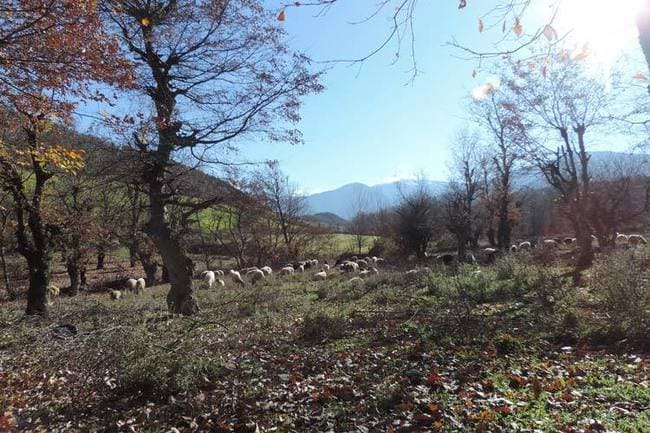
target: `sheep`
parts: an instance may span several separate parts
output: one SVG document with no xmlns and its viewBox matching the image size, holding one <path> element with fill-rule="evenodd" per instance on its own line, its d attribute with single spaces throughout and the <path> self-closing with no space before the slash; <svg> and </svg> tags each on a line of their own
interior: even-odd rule
<svg viewBox="0 0 650 433">
<path fill-rule="evenodd" d="M 313 279 L 316 281 L 322 281 L 327 279 L 327 274 L 325 271 L 321 271 L 314 274 L 313 275 Z"/>
<path fill-rule="evenodd" d="M 518 246 L 514 244 L 512 246 L 511 244 L 510 250 L 512 253 L 516 253 L 518 250 Z"/>
<path fill-rule="evenodd" d="M 630 234 L 628 237 L 628 243 L 633 246 L 642 245 L 647 245 L 647 241 L 644 236 L 643 236 L 639 234 Z"/>
<path fill-rule="evenodd" d="M 299 265 L 297 271 L 301 273 L 304 273 L 305 269 L 305 265 L 301 265 L 303 264 Z"/>
<path fill-rule="evenodd" d="M 215 277 L 215 273 L 212 271 L 205 271 L 201 274 L 203 275 L 203 279 L 207 285 L 208 288 L 211 288 L 213 284 L 214 284 L 216 279 Z"/>
<path fill-rule="evenodd" d="M 58 297 L 60 294 L 60 288 L 54 285 L 49 285 L 47 288 L 47 292 L 49 297 L 51 298 Z"/>
<path fill-rule="evenodd" d="M 456 258 L 456 256 L 452 254 L 448 253 L 444 254 L 441 254 L 436 257 L 436 260 L 444 264 L 445 265 L 451 265 L 454 261 Z"/>
<path fill-rule="evenodd" d="M 217 279 L 216 282 L 218 284 L 222 286 L 223 287 L 225 287 L 225 281 L 221 279 Z"/>
<path fill-rule="evenodd" d="M 359 268 L 364 270 L 368 268 L 368 263 L 366 260 L 362 259 L 358 259 L 357 261 L 356 259 L 356 264 L 357 264 Z"/>
<path fill-rule="evenodd" d="M 523 241 L 518 245 L 519 250 L 528 250 L 532 249 L 532 245 L 530 241 Z"/>
<path fill-rule="evenodd" d="M 256 267 L 250 267 L 246 268 L 240 269 L 240 274 L 247 274 L 252 271 L 256 270 L 260 270 Z"/>
<path fill-rule="evenodd" d="M 628 236 L 617 232 L 616 235 L 615 242 L 618 243 L 627 243 L 628 241 Z"/>
<path fill-rule="evenodd" d="M 498 250 L 494 248 L 488 247 L 483 249 L 483 252 L 488 255 L 494 254 L 498 252 Z"/>
<path fill-rule="evenodd" d="M 566 245 L 570 245 L 574 243 L 576 239 L 576 238 L 571 237 L 567 237 L 563 239 L 564 244 Z"/>
<path fill-rule="evenodd" d="M 136 291 L 137 287 L 137 280 L 132 278 L 128 278 L 125 283 L 125 287 L 127 291 Z"/>
<path fill-rule="evenodd" d="M 266 279 L 265 278 L 265 273 L 258 269 L 257 270 L 253 270 L 247 273 L 247 276 L 249 276 L 253 285 L 258 281 Z"/>
<path fill-rule="evenodd" d="M 355 262 L 350 261 L 346 261 L 341 265 L 341 269 L 345 272 L 358 272 L 359 268 L 359 265 Z"/>
<path fill-rule="evenodd" d="M 363 279 L 359 277 L 353 277 L 348 280 L 348 283 L 362 283 L 363 285 Z"/>
<path fill-rule="evenodd" d="M 215 275 L 218 276 L 225 276 L 225 274 L 223 270 L 217 270 L 216 272 L 215 270 Z"/>
<path fill-rule="evenodd" d="M 378 268 L 374 267 L 370 267 L 369 271 L 374 274 L 379 274 Z"/>
<path fill-rule="evenodd" d="M 326 271 L 330 270 L 330 266 L 326 263 L 325 263 L 321 265 L 321 269 L 324 271 Z"/>
<path fill-rule="evenodd" d="M 268 266 L 265 266 L 260 269 L 266 276 L 268 276 L 272 274 L 272 268 Z"/>
<path fill-rule="evenodd" d="M 559 247 L 559 243 L 554 239 L 544 239 L 542 243 L 543 247 L 546 248 L 557 248 Z"/>
<path fill-rule="evenodd" d="M 139 293 L 145 290 L 146 284 L 145 280 L 142 278 L 140 278 L 136 280 L 136 292 Z"/>
<path fill-rule="evenodd" d="M 245 283 L 243 279 L 242 278 L 240 273 L 236 271 L 231 269 L 229 272 L 233 281 L 234 282 L 241 285 L 241 286 L 245 286 Z"/>
<path fill-rule="evenodd" d="M 320 262 L 316 259 L 312 259 L 311 262 L 311 266 L 315 268 L 318 267 L 319 263 Z"/>
<path fill-rule="evenodd" d="M 410 276 L 415 275 L 419 272 L 418 271 L 417 269 L 412 269 L 410 270 L 405 272 L 405 275 Z"/>
<path fill-rule="evenodd" d="M 294 273 L 294 268 L 291 266 L 287 266 L 282 268 L 281 267 L 280 274 L 283 275 L 287 275 L 292 276 Z"/>
<path fill-rule="evenodd" d="M 119 300 L 122 296 L 122 292 L 118 290 L 111 290 L 110 289 L 109 294 L 110 299 L 115 300 Z"/>
<path fill-rule="evenodd" d="M 378 257 L 375 262 L 378 267 L 380 263 L 385 263 L 385 259 Z"/>
<path fill-rule="evenodd" d="M 370 271 L 366 269 L 359 271 L 359 275 L 362 277 L 366 277 L 370 275 Z"/>
</svg>

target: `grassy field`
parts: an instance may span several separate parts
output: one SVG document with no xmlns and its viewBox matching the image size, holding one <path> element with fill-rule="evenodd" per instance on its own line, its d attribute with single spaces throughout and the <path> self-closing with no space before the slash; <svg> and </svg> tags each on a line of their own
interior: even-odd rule
<svg viewBox="0 0 650 433">
<path fill-rule="evenodd" d="M 650 254 L 649 250 L 601 258 L 587 277 L 587 287 L 570 288 L 561 264 L 539 267 L 528 257 L 507 257 L 490 267 L 462 267 L 456 271 L 434 267 L 407 278 L 402 270 L 383 268 L 380 274 L 360 282 L 349 282 L 350 275 L 334 276 L 325 282 L 312 282 L 306 274 L 291 280 L 272 279 L 256 287 L 204 289 L 197 291 L 201 312 L 190 318 L 168 316 L 165 310 L 166 286 L 148 288 L 142 296 L 127 294 L 123 300 L 110 301 L 105 293 L 54 299 L 50 319 L 21 320 L 23 302 L 3 303 L 0 315 L 0 431 L 213 432 L 607 432 L 650 432 L 650 402 L 648 344 L 648 274 Z"/>
</svg>

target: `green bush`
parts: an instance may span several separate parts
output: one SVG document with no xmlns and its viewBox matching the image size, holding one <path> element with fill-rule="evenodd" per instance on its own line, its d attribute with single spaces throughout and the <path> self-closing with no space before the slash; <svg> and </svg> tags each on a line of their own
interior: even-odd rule
<svg viewBox="0 0 650 433">
<path fill-rule="evenodd" d="M 319 312 L 315 314 L 306 316 L 303 322 L 301 332 L 303 340 L 310 343 L 315 343 L 330 339 L 329 340 L 342 338 L 346 334 L 347 326 L 346 320 L 342 317 Z"/>
</svg>

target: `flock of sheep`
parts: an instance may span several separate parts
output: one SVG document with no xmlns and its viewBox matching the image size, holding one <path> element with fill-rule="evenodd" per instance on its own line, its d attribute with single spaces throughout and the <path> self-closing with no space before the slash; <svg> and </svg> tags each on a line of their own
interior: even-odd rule
<svg viewBox="0 0 650 433">
<path fill-rule="evenodd" d="M 339 259 L 332 268 L 327 261 L 320 263 L 318 259 L 309 259 L 287 264 L 279 268 L 277 272 L 278 278 L 286 277 L 290 278 L 297 274 L 304 274 L 311 271 L 311 279 L 315 281 L 324 281 L 331 277 L 346 274 L 355 274 L 348 282 L 359 282 L 364 277 L 379 273 L 379 265 L 386 261 L 374 256 L 360 258 L 356 256 L 352 256 L 346 259 Z M 248 281 L 252 285 L 269 279 L 274 273 L 273 269 L 269 266 L 251 267 L 238 270 L 232 269 L 227 271 L 219 270 L 205 270 L 200 275 L 203 287 L 211 288 L 215 285 L 226 286 L 226 276 L 230 277 L 233 283 L 242 287 L 246 285 Z M 571 237 L 564 238 L 542 239 L 538 246 L 534 241 L 524 241 L 513 245 L 509 248 L 510 252 L 527 251 L 537 247 L 552 249 L 560 248 L 561 245 L 573 245 L 577 238 Z M 616 233 L 616 245 L 633 247 L 647 244 L 646 238 L 639 234 L 628 234 Z M 143 278 L 130 278 L 126 281 L 124 290 L 140 294 L 147 286 Z M 445 253 L 432 256 L 425 256 L 447 266 L 457 260 L 457 255 L 449 253 Z M 495 248 L 488 247 L 481 250 L 488 260 L 495 258 L 500 251 Z M 109 290 L 110 298 L 116 300 L 122 298 L 123 292 L 119 290 Z M 59 289 L 55 286 L 50 286 L 47 291 L 50 298 L 59 296 Z M 424 269 L 413 269 L 406 271 L 406 275 L 413 275 Z M 477 262 L 472 253 L 468 253 L 467 258 L 469 262 Z M 592 236 L 593 241 L 597 241 L 596 237 Z"/>
</svg>

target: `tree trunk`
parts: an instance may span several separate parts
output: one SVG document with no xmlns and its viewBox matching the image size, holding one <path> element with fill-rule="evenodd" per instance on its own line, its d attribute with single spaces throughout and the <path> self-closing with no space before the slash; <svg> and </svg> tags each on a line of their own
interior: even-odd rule
<svg viewBox="0 0 650 433">
<path fill-rule="evenodd" d="M 133 268 L 136 266 L 137 262 L 137 251 L 136 242 L 132 241 L 129 246 L 129 253 L 130 267 Z"/>
<path fill-rule="evenodd" d="M 97 255 L 97 262 L 96 269 L 99 270 L 103 270 L 105 265 L 105 247 L 102 243 L 98 246 Z"/>
<path fill-rule="evenodd" d="M 11 286 L 7 270 L 6 259 L 5 247 L 0 245 L 0 265 L 2 266 L 3 276 L 5 287 L 10 300 L 14 300 L 16 298 L 16 294 L 11 287 Z"/>
<path fill-rule="evenodd" d="M 169 273 L 166 266 L 163 265 L 162 270 L 161 279 L 161 283 L 165 284 L 170 282 L 169 277 Z M 205 269 L 209 269 L 211 268 L 207 268 Z"/>
<path fill-rule="evenodd" d="M 71 296 L 75 296 L 78 294 L 81 283 L 81 273 L 79 264 L 77 260 L 69 259 L 66 266 L 70 282 L 68 293 Z"/>
<path fill-rule="evenodd" d="M 142 265 L 145 272 L 145 275 L 147 286 L 151 286 L 155 285 L 156 281 L 156 276 L 158 265 L 155 261 L 143 261 Z"/>
<path fill-rule="evenodd" d="M 29 286 L 27 294 L 27 300 L 26 315 L 36 315 L 47 316 L 48 312 L 47 305 L 48 301 L 47 290 L 50 280 L 50 257 L 41 251 L 36 251 L 26 257 L 28 263 L 29 273 Z"/>
<path fill-rule="evenodd" d="M 496 233 L 495 229 L 493 227 L 489 227 L 487 231 L 486 232 L 486 236 L 488 240 L 490 247 L 493 247 L 497 246 L 497 242 L 495 237 Z"/>
</svg>

